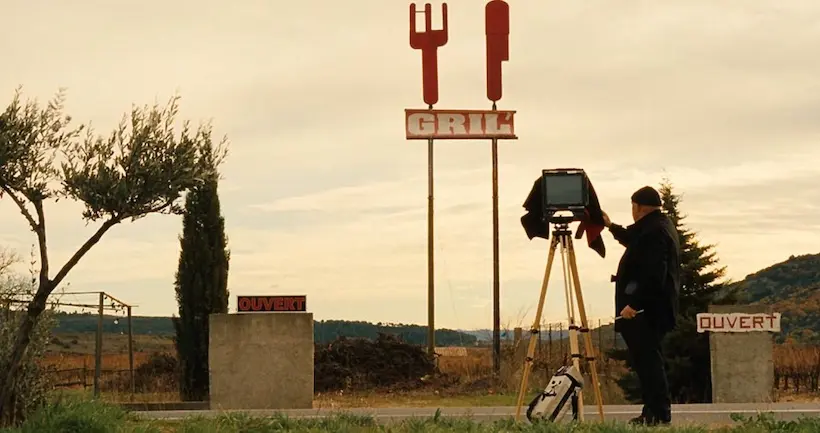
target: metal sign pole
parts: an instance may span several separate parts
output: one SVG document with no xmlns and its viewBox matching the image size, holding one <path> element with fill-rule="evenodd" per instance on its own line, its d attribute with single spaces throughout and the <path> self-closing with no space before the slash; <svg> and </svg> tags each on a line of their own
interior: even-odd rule
<svg viewBox="0 0 820 433">
<path fill-rule="evenodd" d="M 435 286 L 434 263 L 434 139 L 428 139 L 428 240 L 428 249 L 427 253 L 428 257 L 428 267 L 427 271 L 428 275 L 428 353 L 432 356 L 435 352 Z M 432 110 L 432 104 L 428 107 Z"/>
<path fill-rule="evenodd" d="M 500 360 L 501 356 L 500 337 L 500 271 L 499 248 L 499 225 L 498 202 L 498 140 L 494 138 L 492 141 L 492 227 L 493 249 L 493 288 L 492 292 L 493 300 L 493 371 L 497 377 L 500 375 Z M 495 109 L 495 103 L 492 108 Z"/>
<path fill-rule="evenodd" d="M 434 104 L 438 102 L 437 48 L 445 45 L 448 39 L 447 4 L 442 4 L 442 30 L 432 30 L 432 15 L 431 4 L 427 3 L 423 11 L 425 22 L 425 32 L 416 31 L 416 4 L 410 4 L 410 44 L 413 49 L 422 50 L 423 96 L 424 102 L 428 104 L 428 110 L 432 110 Z M 434 173 L 433 159 L 434 155 L 434 140 L 431 136 L 428 141 L 428 271 L 428 353 L 432 356 L 435 352 L 435 326 L 434 321 L 435 311 L 434 236 L 434 195 L 433 191 Z"/>
<path fill-rule="evenodd" d="M 485 15 L 487 98 L 492 101 L 492 111 L 497 112 L 496 102 L 502 98 L 502 71 L 501 62 L 509 60 L 509 5 L 502 0 L 492 0 L 485 5 Z M 497 378 L 500 374 L 501 355 L 500 340 L 500 270 L 499 247 L 498 176 L 498 139 L 493 137 L 491 141 L 492 163 L 492 227 L 493 251 L 493 370 Z"/>
</svg>

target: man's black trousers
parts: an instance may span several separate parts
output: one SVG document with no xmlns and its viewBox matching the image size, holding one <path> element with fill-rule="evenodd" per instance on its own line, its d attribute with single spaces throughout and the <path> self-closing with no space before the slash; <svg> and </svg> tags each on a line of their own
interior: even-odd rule
<svg viewBox="0 0 820 433">
<path fill-rule="evenodd" d="M 658 331 L 658 327 L 646 319 L 642 313 L 631 319 L 620 319 L 620 331 L 627 346 L 634 370 L 638 376 L 640 382 L 644 406 L 642 415 L 662 421 L 667 421 L 671 419 L 671 398 L 661 348 L 661 343 L 665 333 Z"/>
</svg>

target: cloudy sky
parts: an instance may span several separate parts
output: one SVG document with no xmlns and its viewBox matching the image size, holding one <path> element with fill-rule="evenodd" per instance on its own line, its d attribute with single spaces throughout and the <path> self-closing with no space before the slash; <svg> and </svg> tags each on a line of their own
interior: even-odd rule
<svg viewBox="0 0 820 433">
<path fill-rule="evenodd" d="M 217 135 L 227 134 L 231 144 L 220 192 L 232 254 L 230 277 L 233 311 L 237 294 L 305 294 L 315 318 L 420 323 L 426 322 L 426 142 L 404 140 L 403 109 L 421 107 L 421 55 L 408 44 L 408 2 L 395 0 L 321 1 L 82 1 L 0 0 L 0 103 L 7 104 L 19 84 L 27 97 L 45 99 L 67 87 L 68 109 L 76 119 L 107 133 L 134 104 L 162 103 L 178 92 L 182 118 L 213 121 Z M 517 110 L 517 140 L 500 143 L 500 206 L 502 326 L 530 326 L 549 245 L 543 240 L 529 241 L 520 225 L 522 203 L 542 168 L 574 166 L 587 169 L 604 207 L 617 222 L 630 223 L 629 194 L 642 185 L 657 185 L 665 173 L 684 195 L 683 209 L 705 242 L 714 243 L 733 280 L 797 254 L 820 252 L 820 146 L 820 56 L 820 2 L 813 0 L 557 1 L 515 0 L 511 2 L 511 60 L 504 65 L 504 97 L 498 107 Z M 437 326 L 482 329 L 492 325 L 491 160 L 487 141 L 441 141 L 435 152 Z M 69 276 L 69 290 L 106 291 L 138 306 L 134 314 L 167 316 L 176 312 L 173 285 L 181 226 L 179 217 L 156 216 L 114 228 Z M 450 1 L 450 42 L 439 51 L 440 108 L 489 109 L 484 90 L 483 1 Z M 622 250 L 606 232 L 606 260 L 579 243 L 579 263 L 590 318 L 606 320 L 614 315 L 610 279 Z M 96 227 L 80 220 L 80 205 L 63 202 L 47 206 L 53 267 L 62 264 Z M 34 238 L 9 199 L 0 199 L 0 242 L 27 258 Z M 566 319 L 562 284 L 557 276 L 547 297 L 546 320 Z"/>
</svg>

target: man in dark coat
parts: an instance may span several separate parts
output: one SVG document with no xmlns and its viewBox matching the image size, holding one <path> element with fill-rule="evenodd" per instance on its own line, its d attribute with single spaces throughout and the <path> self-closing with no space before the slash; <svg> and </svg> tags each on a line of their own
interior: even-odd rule
<svg viewBox="0 0 820 433">
<path fill-rule="evenodd" d="M 679 305 L 680 269 L 680 240 L 674 224 L 661 210 L 662 202 L 656 189 L 646 186 L 636 191 L 631 198 L 634 224 L 625 228 L 612 222 L 604 212 L 604 222 L 616 240 L 626 248 L 614 277 L 616 314 L 623 318 L 616 321 L 615 330 L 622 335 L 640 381 L 644 405 L 641 416 L 633 419 L 632 423 L 649 424 L 668 424 L 671 419 L 671 400 L 661 347 L 662 338 L 675 327 Z"/>
</svg>

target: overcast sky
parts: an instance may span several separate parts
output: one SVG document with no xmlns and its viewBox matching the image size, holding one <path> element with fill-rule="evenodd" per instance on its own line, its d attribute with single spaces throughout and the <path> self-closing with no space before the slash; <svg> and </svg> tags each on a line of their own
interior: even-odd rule
<svg viewBox="0 0 820 433">
<path fill-rule="evenodd" d="M 408 46 L 408 2 L 392 0 L 324 1 L 76 1 L 0 0 L 0 103 L 5 106 L 19 84 L 27 96 L 44 100 L 66 86 L 68 111 L 106 134 L 134 104 L 162 103 L 179 92 L 182 118 L 213 121 L 217 137 L 226 134 L 231 143 L 220 189 L 232 257 L 229 280 L 232 312 L 238 294 L 306 294 L 314 318 L 426 323 L 426 142 L 404 140 L 403 109 L 424 107 L 421 91 L 421 54 Z M 820 252 L 820 146 L 820 2 L 813 0 L 546 1 L 512 0 L 510 61 L 504 64 L 504 96 L 498 108 L 515 110 L 518 140 L 500 142 L 500 203 L 502 326 L 530 325 L 536 305 L 549 243 L 528 240 L 520 224 L 522 204 L 541 168 L 574 166 L 587 169 L 604 207 L 617 223 L 630 224 L 629 194 L 645 184 L 656 186 L 666 173 L 684 195 L 683 210 L 705 243 L 714 243 L 733 280 L 795 255 Z M 492 325 L 491 159 L 488 141 L 436 142 L 436 242 L 437 326 L 480 329 Z M 173 216 L 155 216 L 114 228 L 69 275 L 70 291 L 106 291 L 137 306 L 135 315 L 170 315 L 178 311 L 173 290 L 182 220 Z M 450 1 L 450 42 L 439 50 L 440 101 L 436 108 L 489 109 L 485 94 L 483 1 Z M 623 249 L 605 232 L 606 260 L 578 242 L 579 265 L 590 318 L 609 320 L 614 314 L 610 279 Z M 60 202 L 46 207 L 54 270 L 97 228 L 80 220 L 81 205 Z M 10 200 L 0 199 L 0 242 L 27 257 L 35 238 Z M 567 319 L 558 263 L 545 310 L 546 321 Z"/>
</svg>

